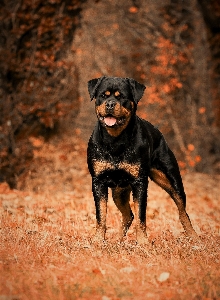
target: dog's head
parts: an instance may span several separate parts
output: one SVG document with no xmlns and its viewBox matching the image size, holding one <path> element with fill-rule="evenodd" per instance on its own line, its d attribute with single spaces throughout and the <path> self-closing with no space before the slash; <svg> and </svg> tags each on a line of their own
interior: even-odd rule
<svg viewBox="0 0 220 300">
<path fill-rule="evenodd" d="M 130 78 L 108 77 L 103 76 L 102 78 L 93 79 L 88 82 L 88 88 L 91 100 L 96 99 L 96 113 L 99 121 L 106 129 L 109 134 L 113 136 L 118 136 L 127 126 L 130 120 L 132 115 L 135 113 L 138 101 L 140 100 L 143 95 L 145 88 L 145 86 Z"/>
</svg>

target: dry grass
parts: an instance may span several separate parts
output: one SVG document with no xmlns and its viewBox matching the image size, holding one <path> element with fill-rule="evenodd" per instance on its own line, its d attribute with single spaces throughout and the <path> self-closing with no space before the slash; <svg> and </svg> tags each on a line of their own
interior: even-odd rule
<svg viewBox="0 0 220 300">
<path fill-rule="evenodd" d="M 30 190 L 30 180 L 29 184 L 29 191 L 11 191 L 4 185 L 0 185 L 1 216 L 0 271 L 0 300 L 41 299 L 99 299 L 103 300 L 130 299 L 216 299 L 220 299 L 220 241 L 219 222 L 220 216 L 219 201 L 220 193 L 217 182 L 220 178 L 213 178 L 203 174 L 192 174 L 185 176 L 184 181 L 188 198 L 188 212 L 195 228 L 201 238 L 201 244 L 195 244 L 189 241 L 184 235 L 178 220 L 177 209 L 168 196 L 151 182 L 149 190 L 148 220 L 147 224 L 148 228 L 149 243 L 148 247 L 143 247 L 136 244 L 133 224 L 124 243 L 118 243 L 117 238 L 118 229 L 120 224 L 120 216 L 111 199 L 108 206 L 109 213 L 107 221 L 108 229 L 106 242 L 99 245 L 91 244 L 91 237 L 94 232 L 95 220 L 94 205 L 91 193 L 90 179 L 84 162 L 80 164 L 81 173 L 77 170 L 78 183 L 72 191 L 68 190 L 51 188 L 37 193 Z M 79 152 L 78 163 L 85 153 Z"/>
</svg>

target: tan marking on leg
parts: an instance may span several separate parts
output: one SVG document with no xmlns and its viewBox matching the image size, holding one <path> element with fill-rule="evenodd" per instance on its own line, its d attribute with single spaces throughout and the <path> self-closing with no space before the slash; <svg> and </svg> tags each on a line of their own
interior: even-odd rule
<svg viewBox="0 0 220 300">
<path fill-rule="evenodd" d="M 93 160 L 93 168 L 96 176 L 97 176 L 104 171 L 110 169 L 108 170 L 112 169 L 111 170 L 115 169 L 114 165 L 113 165 L 110 163 L 106 161 Z"/>
<path fill-rule="evenodd" d="M 97 221 L 96 228 L 96 232 L 93 238 L 93 241 L 98 242 L 105 240 L 106 226 L 107 207 L 107 200 L 105 199 L 101 199 L 100 202 L 100 212 L 101 220 L 99 224 Z"/>
<path fill-rule="evenodd" d="M 131 189 L 129 188 L 125 188 L 127 189 L 117 187 L 117 188 L 112 189 L 112 193 L 114 202 L 121 213 L 122 215 L 122 220 L 120 232 L 120 237 L 121 241 L 122 239 L 126 234 L 128 230 L 132 223 L 134 217 L 131 209 L 129 201 L 130 199 L 130 195 Z M 123 199 L 122 197 L 123 195 Z"/>
<path fill-rule="evenodd" d="M 121 162 L 119 165 L 119 168 L 123 169 L 128 173 L 132 175 L 133 177 L 138 178 L 139 174 L 140 166 L 140 164 L 130 164 L 125 162 Z"/>
<path fill-rule="evenodd" d="M 183 200 L 174 189 L 166 176 L 163 172 L 154 168 L 150 169 L 150 173 L 152 180 L 167 192 L 171 197 L 174 201 L 177 206 L 179 213 L 179 218 L 182 225 L 188 236 L 195 238 L 198 236 L 192 226 L 191 222 L 188 215 L 187 214 L 185 209 Z"/>
<path fill-rule="evenodd" d="M 153 168 L 150 170 L 150 174 L 153 181 L 166 191 L 168 192 L 172 190 L 173 190 L 173 189 L 170 183 L 165 174 L 161 171 L 154 168 Z"/>
<path fill-rule="evenodd" d="M 139 204 L 137 200 L 135 198 L 134 200 L 135 217 L 136 219 L 136 237 L 138 244 L 147 244 L 149 243 L 146 232 L 146 223 L 141 223 L 139 219 Z"/>
<path fill-rule="evenodd" d="M 199 238 L 198 237 L 195 231 L 192 226 L 190 219 L 187 213 L 186 212 L 183 202 L 183 201 L 180 196 L 176 193 L 174 192 L 172 197 L 177 206 L 179 213 L 179 219 L 187 235 L 187 236 L 191 237 L 195 239 Z"/>
</svg>

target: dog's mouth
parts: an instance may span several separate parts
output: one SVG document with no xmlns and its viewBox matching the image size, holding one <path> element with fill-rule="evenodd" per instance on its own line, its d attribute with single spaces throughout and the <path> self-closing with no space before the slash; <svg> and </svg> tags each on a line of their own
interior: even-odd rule
<svg viewBox="0 0 220 300">
<path fill-rule="evenodd" d="M 117 125 L 121 125 L 125 122 L 125 118 L 123 117 L 121 117 L 117 118 L 112 115 L 103 116 L 99 115 L 99 120 L 104 123 L 105 126 L 112 127 Z"/>
</svg>

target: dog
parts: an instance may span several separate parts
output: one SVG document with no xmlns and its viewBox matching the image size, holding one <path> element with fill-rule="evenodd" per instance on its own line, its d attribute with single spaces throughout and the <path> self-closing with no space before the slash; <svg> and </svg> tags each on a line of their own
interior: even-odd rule
<svg viewBox="0 0 220 300">
<path fill-rule="evenodd" d="M 120 232 L 120 239 L 123 240 L 134 218 L 129 202 L 131 191 L 133 196 L 134 206 L 136 221 L 136 239 L 139 244 L 144 244 L 148 242 L 146 231 L 146 217 L 147 201 L 148 177 L 166 191 L 174 201 L 178 208 L 180 221 L 187 235 L 193 238 L 197 237 L 185 208 L 186 206 L 186 197 L 178 165 L 175 156 L 168 146 L 161 132 L 150 123 L 140 118 L 136 114 L 137 104 L 142 97 L 146 87 L 135 80 L 131 78 L 109 77 L 104 76 L 99 78 L 93 79 L 88 82 L 88 89 L 91 100 L 95 99 L 95 108 L 98 121 L 89 140 L 87 154 L 88 169 L 92 177 L 92 190 L 94 198 L 96 210 L 96 233 L 94 237 L 95 241 L 105 240 L 108 192 L 108 188 L 112 188 L 112 195 L 114 202 L 122 215 L 122 222 Z"/>
</svg>

